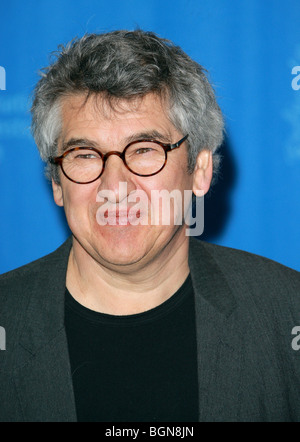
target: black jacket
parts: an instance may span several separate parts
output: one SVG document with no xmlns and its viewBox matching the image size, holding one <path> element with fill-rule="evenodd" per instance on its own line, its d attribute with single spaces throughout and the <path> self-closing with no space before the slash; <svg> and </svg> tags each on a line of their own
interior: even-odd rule
<svg viewBox="0 0 300 442">
<path fill-rule="evenodd" d="M 300 274 L 277 263 L 252 254 L 209 244 L 191 238 L 189 262 L 195 294 L 198 357 L 199 401 L 199 421 L 300 421 L 300 353 L 293 349 L 292 342 L 295 337 L 292 333 L 293 328 L 300 325 Z M 66 272 L 71 243 L 70 239 L 55 252 L 41 259 L 21 268 L 0 276 L 0 325 L 6 330 L 6 351 L 0 351 L 0 422 L 42 421 L 77 421 L 64 322 L 64 301 Z"/>
</svg>

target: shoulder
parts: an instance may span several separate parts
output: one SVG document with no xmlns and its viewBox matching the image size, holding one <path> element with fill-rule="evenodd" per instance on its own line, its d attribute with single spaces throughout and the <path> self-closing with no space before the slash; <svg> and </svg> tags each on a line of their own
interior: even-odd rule
<svg viewBox="0 0 300 442">
<path fill-rule="evenodd" d="M 13 301 L 14 297 L 17 302 L 21 303 L 23 297 L 28 295 L 34 291 L 38 286 L 40 282 L 45 280 L 52 281 L 56 279 L 61 270 L 63 272 L 67 262 L 71 246 L 71 237 L 66 242 L 53 252 L 37 260 L 9 272 L 0 275 L 0 305 L 7 300 Z"/>
<path fill-rule="evenodd" d="M 300 273 L 277 262 L 258 255 L 234 249 L 216 245 L 193 239 L 190 243 L 190 269 L 195 282 L 194 286 L 200 295 L 227 317 L 231 317 L 237 331 L 247 330 L 247 335 L 249 339 L 253 338 L 253 342 L 249 346 L 253 345 L 254 350 L 257 345 L 257 335 L 266 344 L 263 348 L 270 344 L 272 336 L 272 344 L 279 345 L 279 339 L 283 342 L 282 347 L 288 352 L 292 352 L 290 343 L 292 330 L 300 324 Z"/>
<path fill-rule="evenodd" d="M 289 421 L 298 421 L 300 414 L 299 402 L 300 368 L 299 362 L 300 336 L 296 336 L 300 326 L 300 273 L 264 257 L 234 249 L 215 245 L 192 239 L 190 243 L 190 267 L 195 283 L 197 326 L 201 328 L 200 340 L 203 334 L 207 340 L 214 336 L 218 345 L 222 345 L 224 350 L 221 376 L 227 371 L 232 377 L 239 372 L 239 382 L 232 384 L 232 389 L 240 399 L 242 420 Z M 213 353 L 209 352 L 209 363 L 213 359 Z M 206 328 L 210 331 L 205 333 Z"/>
<path fill-rule="evenodd" d="M 276 312 L 279 317 L 289 316 L 294 324 L 299 323 L 300 311 L 300 273 L 273 260 L 244 251 L 216 245 L 193 239 L 190 243 L 190 269 L 196 276 L 202 273 L 218 293 L 214 296 L 222 299 L 224 292 L 223 287 L 227 286 L 234 298 L 234 302 L 240 307 L 241 311 L 256 311 L 259 316 L 264 312 L 268 317 Z"/>
<path fill-rule="evenodd" d="M 32 323 L 41 324 L 45 324 L 48 318 L 53 316 L 53 311 L 57 310 L 62 302 L 65 287 L 66 273 L 69 255 L 72 243 L 71 237 L 62 246 L 52 253 L 29 264 L 4 274 L 0 276 L 0 325 L 6 330 L 9 348 L 13 349 L 19 340 L 20 336 L 29 318 Z M 6 352 L 6 356 L 14 357 L 12 351 Z"/>
<path fill-rule="evenodd" d="M 72 242 L 71 238 L 68 238 L 59 248 L 52 252 L 30 263 L 23 266 L 0 275 L 0 284 L 14 282 L 22 278 L 31 277 L 32 273 L 39 272 L 46 270 L 46 271 L 53 266 L 54 266 L 65 260 L 69 254 Z"/>
<path fill-rule="evenodd" d="M 192 238 L 191 244 L 192 256 L 196 256 L 200 257 L 204 254 L 210 256 L 218 267 L 219 267 L 223 274 L 230 278 L 238 279 L 241 278 L 255 282 L 255 280 L 264 280 L 273 285 L 280 280 L 288 282 L 290 284 L 294 281 L 295 284 L 299 286 L 300 282 L 300 272 L 285 266 L 275 261 L 262 256 L 241 250 L 217 245 L 198 240 Z"/>
</svg>

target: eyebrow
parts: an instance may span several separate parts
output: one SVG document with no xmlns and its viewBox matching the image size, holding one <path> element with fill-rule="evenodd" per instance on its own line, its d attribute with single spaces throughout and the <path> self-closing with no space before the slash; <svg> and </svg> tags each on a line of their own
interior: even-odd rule
<svg viewBox="0 0 300 442">
<path fill-rule="evenodd" d="M 155 130 L 140 132 L 131 135 L 124 140 L 124 147 L 130 143 L 136 141 L 143 139 L 150 140 L 157 140 L 161 141 L 165 143 L 170 143 L 170 137 L 167 136 Z M 99 150 L 100 148 L 99 144 L 94 140 L 83 138 L 72 138 L 67 141 L 63 142 L 62 149 L 62 153 L 66 152 L 69 149 L 75 147 L 92 147 Z"/>
<path fill-rule="evenodd" d="M 65 142 L 63 142 L 62 149 L 63 153 L 69 149 L 69 148 L 76 147 L 81 147 L 79 146 L 86 147 L 93 147 L 97 148 L 97 143 L 96 143 L 92 140 L 80 138 L 71 138 L 71 139 Z"/>
<path fill-rule="evenodd" d="M 152 130 L 150 131 L 140 132 L 136 134 L 134 134 L 126 139 L 126 143 L 128 144 L 132 141 L 141 140 L 139 139 L 154 140 L 158 140 L 166 143 L 170 143 L 170 137 L 157 131 L 158 130 Z"/>
</svg>

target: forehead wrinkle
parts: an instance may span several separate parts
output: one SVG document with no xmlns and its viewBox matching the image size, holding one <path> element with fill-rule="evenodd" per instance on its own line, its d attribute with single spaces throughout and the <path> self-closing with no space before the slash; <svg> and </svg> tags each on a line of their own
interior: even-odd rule
<svg viewBox="0 0 300 442">
<path fill-rule="evenodd" d="M 135 97 L 135 99 L 114 99 L 114 105 L 102 94 L 93 94 L 89 95 L 83 94 L 75 94 L 72 96 L 65 97 L 62 104 L 66 105 L 65 112 L 68 112 L 68 109 L 81 119 L 86 121 L 89 124 L 98 119 L 104 118 L 112 120 L 115 118 L 117 123 L 118 117 L 127 114 L 133 116 L 141 110 L 143 113 L 142 102 L 148 97 Z M 145 127 L 145 128 L 132 133 L 122 139 L 120 148 L 124 147 L 131 142 L 140 139 L 151 139 L 160 141 L 166 143 L 176 142 L 177 140 L 173 139 L 171 130 L 167 128 L 161 128 L 161 130 L 153 126 Z M 69 140 L 62 139 L 62 147 L 64 151 L 76 145 L 90 146 L 99 149 L 103 148 L 108 145 L 96 139 L 91 139 L 88 134 L 83 136 L 79 133 L 75 132 L 73 137 Z M 176 132 L 178 132 L 169 119 L 165 107 L 165 100 L 155 94 L 151 94 L 163 114 L 171 124 Z"/>
</svg>

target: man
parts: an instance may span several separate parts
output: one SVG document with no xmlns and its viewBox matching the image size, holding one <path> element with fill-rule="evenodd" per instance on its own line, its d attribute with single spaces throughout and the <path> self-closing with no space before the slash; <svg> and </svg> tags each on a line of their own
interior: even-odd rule
<svg viewBox="0 0 300 442">
<path fill-rule="evenodd" d="M 44 73 L 36 88 L 32 108 L 34 136 L 52 183 L 55 202 L 64 209 L 73 236 L 54 253 L 0 278 L 0 319 L 7 336 L 6 350 L 0 353 L 0 421 L 17 421 L 193 422 L 197 421 L 300 421 L 300 359 L 292 344 L 292 331 L 300 320 L 300 273 L 269 260 L 243 252 L 203 243 L 187 235 L 186 219 L 192 192 L 196 195 L 206 194 L 218 167 L 217 149 L 222 142 L 223 120 L 212 89 L 202 69 L 179 48 L 153 34 L 138 30 L 133 32 L 118 31 L 100 35 L 88 35 L 62 48 L 56 60 Z M 168 201 L 169 223 L 163 221 L 167 206 L 164 197 L 155 206 L 153 196 L 155 191 L 171 196 Z"/>
</svg>

